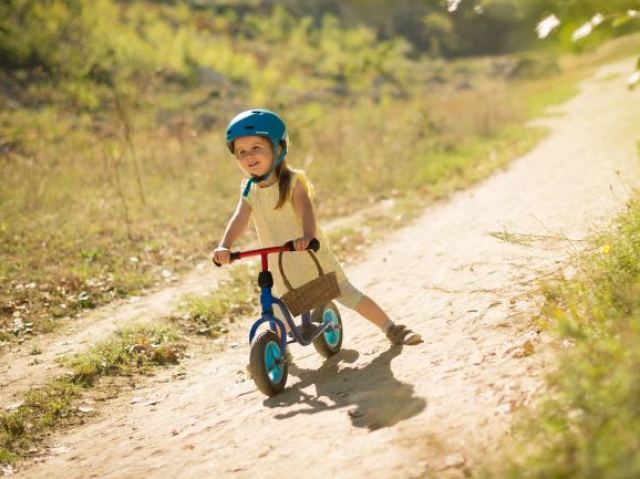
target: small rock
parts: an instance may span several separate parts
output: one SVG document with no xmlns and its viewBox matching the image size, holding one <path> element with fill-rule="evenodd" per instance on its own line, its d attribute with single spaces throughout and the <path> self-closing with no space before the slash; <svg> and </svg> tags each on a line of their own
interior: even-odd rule
<svg viewBox="0 0 640 479">
<path fill-rule="evenodd" d="M 561 343 L 561 347 L 564 349 L 568 349 L 572 347 L 573 346 L 573 342 L 572 341 L 568 339 L 564 339 Z"/>
<path fill-rule="evenodd" d="M 481 353 L 476 353 L 471 357 L 471 361 L 473 365 L 479 365 L 483 363 L 484 357 Z"/>
<path fill-rule="evenodd" d="M 520 346 L 513 354 L 513 358 L 523 358 L 531 355 L 535 352 L 535 348 L 531 340 L 527 339 L 527 340 L 523 342 Z"/>
<path fill-rule="evenodd" d="M 65 446 L 57 446 L 49 449 L 49 452 L 55 455 L 59 455 L 64 454 L 70 451 L 71 450 L 69 447 Z"/>
<path fill-rule="evenodd" d="M 6 411 L 12 411 L 16 410 L 25 403 L 23 402 L 25 401 L 20 401 L 13 404 L 6 406 Z"/>
<path fill-rule="evenodd" d="M 365 415 L 366 413 L 360 409 L 358 408 L 353 408 L 349 410 L 348 409 L 347 413 L 350 417 L 355 418 L 361 417 Z"/>
<path fill-rule="evenodd" d="M 496 408 L 496 413 L 504 415 L 508 414 L 512 411 L 512 407 L 511 403 L 506 403 L 501 405 Z"/>
<path fill-rule="evenodd" d="M 92 413 L 96 410 L 92 407 L 86 406 L 80 406 L 79 408 L 78 406 L 78 411 L 86 414 Z"/>
<path fill-rule="evenodd" d="M 447 455 L 444 459 L 444 468 L 458 468 L 462 467 L 465 463 L 465 459 L 461 453 L 455 453 Z"/>
<path fill-rule="evenodd" d="M 164 395 L 164 396 L 156 398 L 147 401 L 142 405 L 149 406 L 155 405 L 165 400 L 168 396 L 169 395 Z"/>
<path fill-rule="evenodd" d="M 16 474 L 12 466 L 10 465 L 0 465 L 0 475 L 9 476 Z"/>
</svg>

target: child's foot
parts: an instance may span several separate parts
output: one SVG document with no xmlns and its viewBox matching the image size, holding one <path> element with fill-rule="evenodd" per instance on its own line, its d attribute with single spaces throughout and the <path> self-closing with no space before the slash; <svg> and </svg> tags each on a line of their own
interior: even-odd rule
<svg viewBox="0 0 640 479">
<path fill-rule="evenodd" d="M 386 335 L 390 342 L 395 345 L 414 345 L 424 342 L 420 334 L 412 331 L 412 330 L 401 324 L 393 324 L 387 329 Z"/>
</svg>

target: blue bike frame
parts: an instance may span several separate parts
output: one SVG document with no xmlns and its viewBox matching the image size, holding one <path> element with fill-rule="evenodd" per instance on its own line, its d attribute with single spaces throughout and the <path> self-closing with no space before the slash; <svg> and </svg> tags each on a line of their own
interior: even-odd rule
<svg viewBox="0 0 640 479">
<path fill-rule="evenodd" d="M 284 351 L 288 343 L 297 342 L 304 346 L 311 344 L 330 326 L 330 323 L 323 323 L 315 334 L 310 338 L 304 338 L 299 330 L 286 306 L 281 299 L 274 297 L 270 287 L 262 287 L 260 297 L 262 308 L 262 313 L 261 318 L 255 321 L 252 326 L 249 333 L 249 343 L 251 344 L 259 328 L 262 324 L 269 323 L 270 329 L 276 333 L 280 338 L 281 343 L 280 346 L 282 351 Z M 273 304 L 279 308 L 288 324 L 293 338 L 288 339 L 284 323 L 273 314 Z M 302 312 L 302 325 L 311 324 L 311 315 L 310 311 Z"/>
<path fill-rule="evenodd" d="M 273 296 L 272 292 L 273 280 L 272 275 L 268 268 L 268 255 L 287 251 L 295 251 L 293 241 L 289 241 L 282 246 L 273 247 L 230 253 L 231 261 L 246 257 L 260 255 L 262 268 L 258 281 L 261 288 L 260 300 L 262 307 L 261 318 L 254 322 L 249 333 L 249 340 L 251 344 L 260 326 L 265 323 L 269 323 L 270 329 L 276 333 L 280 339 L 280 346 L 283 354 L 288 343 L 297 342 L 304 346 L 311 344 L 333 324 L 323 321 L 316 333 L 310 338 L 304 338 L 286 306 L 281 299 Z M 292 338 L 288 340 L 284 323 L 274 315 L 273 308 L 274 304 L 279 307 L 289 327 Z M 302 325 L 306 326 L 311 324 L 311 311 L 302 312 Z M 307 248 L 317 252 L 320 246 L 317 239 L 313 239 Z M 214 260 L 217 266 L 221 265 Z"/>
</svg>

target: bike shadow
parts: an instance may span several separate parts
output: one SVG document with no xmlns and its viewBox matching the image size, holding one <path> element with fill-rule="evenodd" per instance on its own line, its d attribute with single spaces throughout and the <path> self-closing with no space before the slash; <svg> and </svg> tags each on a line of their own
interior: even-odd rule
<svg viewBox="0 0 640 479">
<path fill-rule="evenodd" d="M 359 357 L 359 353 L 354 350 L 344 349 L 329 359 L 317 370 L 300 368 L 294 363 L 289 366 L 289 373 L 300 378 L 300 381 L 278 395 L 265 400 L 264 405 L 271 408 L 291 407 L 296 404 L 303 403 L 309 407 L 276 414 L 275 419 L 287 419 L 299 414 L 311 414 L 353 406 L 347 412 L 354 426 L 374 430 L 395 425 L 418 414 L 425 409 L 427 402 L 424 398 L 416 396 L 413 385 L 401 382 L 394 377 L 390 365 L 392 360 L 402 352 L 402 346 L 392 346 L 363 367 L 344 367 L 343 363 L 353 364 Z M 309 394 L 302 390 L 315 383 L 316 395 Z M 322 398 L 327 398 L 331 402 L 325 402 Z"/>
</svg>

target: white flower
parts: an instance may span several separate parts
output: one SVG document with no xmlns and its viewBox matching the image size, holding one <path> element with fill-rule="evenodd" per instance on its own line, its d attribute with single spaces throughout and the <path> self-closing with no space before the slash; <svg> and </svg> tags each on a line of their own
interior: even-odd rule
<svg viewBox="0 0 640 479">
<path fill-rule="evenodd" d="M 447 6 L 447 10 L 448 12 L 452 12 L 456 11 L 458 7 L 461 2 L 461 0 L 446 0 Z"/>
<path fill-rule="evenodd" d="M 592 18 L 590 22 L 593 27 L 594 27 L 600 24 L 604 19 L 604 18 L 600 13 L 596 13 Z"/>
<path fill-rule="evenodd" d="M 553 14 L 540 21 L 536 27 L 536 31 L 540 39 L 546 38 L 553 30 L 559 26 L 561 22 L 555 14 Z"/>
<path fill-rule="evenodd" d="M 594 27 L 598 26 L 600 24 L 604 21 L 604 17 L 599 13 L 597 13 L 591 18 L 592 19 L 580 27 L 580 28 L 573 32 L 572 37 L 572 41 L 577 41 L 587 36 L 592 33 Z"/>
<path fill-rule="evenodd" d="M 587 36 L 593 31 L 593 27 L 591 23 L 592 22 L 588 22 L 584 24 L 579 28 L 573 32 L 572 37 L 572 41 L 577 41 Z"/>
</svg>

